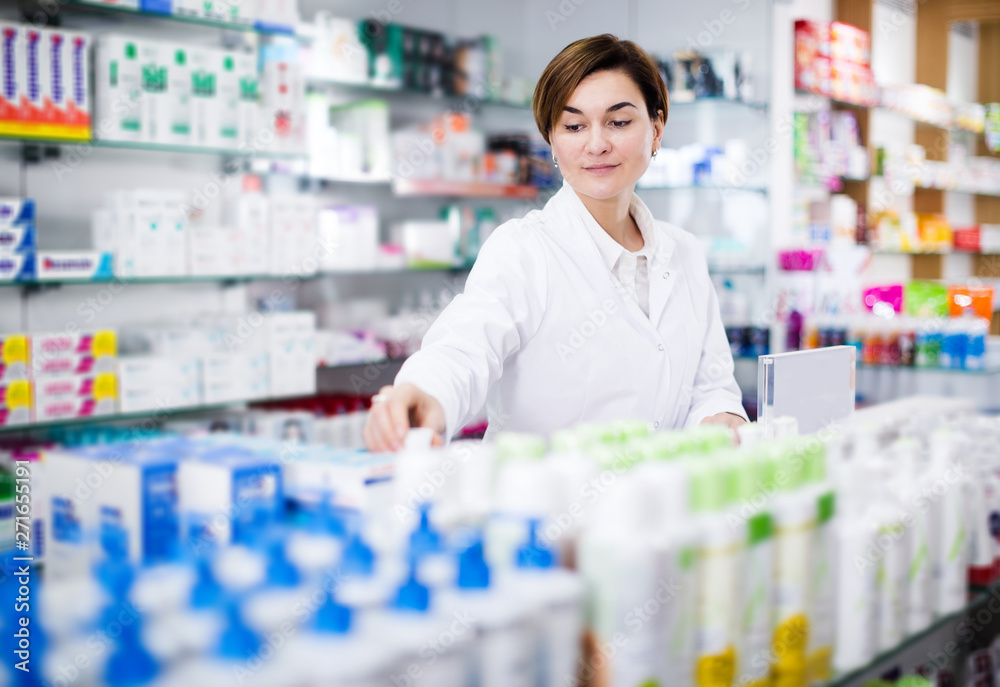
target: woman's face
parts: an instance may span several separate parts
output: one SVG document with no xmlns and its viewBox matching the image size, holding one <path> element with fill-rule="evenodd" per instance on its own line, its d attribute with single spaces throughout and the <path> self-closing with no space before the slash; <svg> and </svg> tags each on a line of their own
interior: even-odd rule
<svg viewBox="0 0 1000 687">
<path fill-rule="evenodd" d="M 636 182 L 647 169 L 653 150 L 659 148 L 663 130 L 662 122 L 649 118 L 646 103 L 637 85 L 626 73 L 619 71 L 598 71 L 582 80 L 569 99 L 549 137 L 559 168 L 567 182 L 579 193 L 598 200 L 613 198 L 624 192 L 631 194 Z"/>
</svg>

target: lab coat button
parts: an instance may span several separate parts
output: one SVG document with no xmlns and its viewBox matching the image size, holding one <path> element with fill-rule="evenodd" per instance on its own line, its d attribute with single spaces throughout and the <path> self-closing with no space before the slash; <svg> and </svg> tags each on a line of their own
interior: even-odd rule
<svg viewBox="0 0 1000 687">
<path fill-rule="evenodd" d="M 657 421 L 653 423 L 653 427 L 654 429 L 658 429 L 660 423 Z"/>
<path fill-rule="evenodd" d="M 663 277 L 664 279 L 668 279 L 670 275 L 670 272 L 668 271 L 663 273 Z"/>
<path fill-rule="evenodd" d="M 659 344 L 658 346 L 658 350 L 662 352 L 663 351 L 665 350 L 665 346 L 663 344 Z"/>
</svg>

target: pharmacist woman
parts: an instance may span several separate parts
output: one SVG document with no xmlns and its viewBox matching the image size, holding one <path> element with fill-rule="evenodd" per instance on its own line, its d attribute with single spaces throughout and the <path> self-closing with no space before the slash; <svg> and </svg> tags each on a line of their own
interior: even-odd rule
<svg viewBox="0 0 1000 687">
<path fill-rule="evenodd" d="M 704 252 L 696 238 L 678 227 L 655 220 L 633 189 L 660 147 L 668 110 L 667 89 L 651 57 L 635 44 L 607 34 L 574 41 L 559 53 L 540 76 L 532 101 L 535 121 L 565 179 L 562 188 L 540 209 L 501 225 L 484 244 L 463 290 L 443 311 L 424 337 L 421 350 L 405 361 L 392 386 L 383 387 L 376 396 L 363 436 L 371 451 L 398 451 L 409 426 L 433 427 L 436 445 L 445 442 L 486 405 L 489 423 L 486 440 L 503 430 L 545 434 L 580 423 L 630 418 L 647 420 L 652 429 L 681 428 L 710 422 L 734 427 L 747 421 Z"/>
</svg>

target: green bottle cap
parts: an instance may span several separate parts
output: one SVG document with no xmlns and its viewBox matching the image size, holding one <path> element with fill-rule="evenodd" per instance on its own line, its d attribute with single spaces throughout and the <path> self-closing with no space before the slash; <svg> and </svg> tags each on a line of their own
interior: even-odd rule
<svg viewBox="0 0 1000 687">
<path fill-rule="evenodd" d="M 707 453 L 717 450 L 731 448 L 733 444 L 731 432 L 728 428 L 720 425 L 702 425 L 690 431 L 693 436 L 693 440 L 699 449 Z"/>
<path fill-rule="evenodd" d="M 656 447 L 655 454 L 656 458 L 662 460 L 670 460 L 685 455 L 691 451 L 693 444 L 692 440 L 688 433 L 684 432 L 670 430 L 651 434 L 649 438 L 650 443 Z"/>
<path fill-rule="evenodd" d="M 698 461 L 691 464 L 690 470 L 689 493 L 689 505 L 692 512 L 697 513 L 708 513 L 715 512 L 724 508 L 733 501 L 733 473 L 732 466 L 723 461 Z"/>
<path fill-rule="evenodd" d="M 775 482 L 778 490 L 785 492 L 795 491 L 807 483 L 807 476 L 809 472 L 811 458 L 808 443 L 801 437 L 790 437 L 779 442 L 779 453 L 775 468 Z"/>
<path fill-rule="evenodd" d="M 626 442 L 650 436 L 648 423 L 641 420 L 622 420 L 614 423 L 619 429 Z"/>
<path fill-rule="evenodd" d="M 503 432 L 496 437 L 496 456 L 499 461 L 504 461 L 510 459 L 528 459 L 537 460 L 544 456 L 546 447 L 544 439 L 538 435 L 527 433 Z"/>
</svg>

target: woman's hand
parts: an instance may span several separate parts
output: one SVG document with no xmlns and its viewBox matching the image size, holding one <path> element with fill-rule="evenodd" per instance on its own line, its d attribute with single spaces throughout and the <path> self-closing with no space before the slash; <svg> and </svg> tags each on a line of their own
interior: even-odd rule
<svg viewBox="0 0 1000 687">
<path fill-rule="evenodd" d="M 736 430 L 741 425 L 745 424 L 746 420 L 740 416 L 730 413 L 721 413 L 708 417 L 702 420 L 701 425 L 712 424 L 725 426 L 730 429 L 734 441 L 737 446 L 740 442 L 739 435 Z"/>
<path fill-rule="evenodd" d="M 398 451 L 402 449 L 404 440 L 410 427 L 424 427 L 433 429 L 435 434 L 431 445 L 440 446 L 444 444 L 442 436 L 446 427 L 444 409 L 437 400 L 414 385 L 405 383 L 397 386 L 385 386 L 377 393 L 380 400 L 372 405 L 363 433 L 367 449 L 374 452 Z"/>
</svg>

